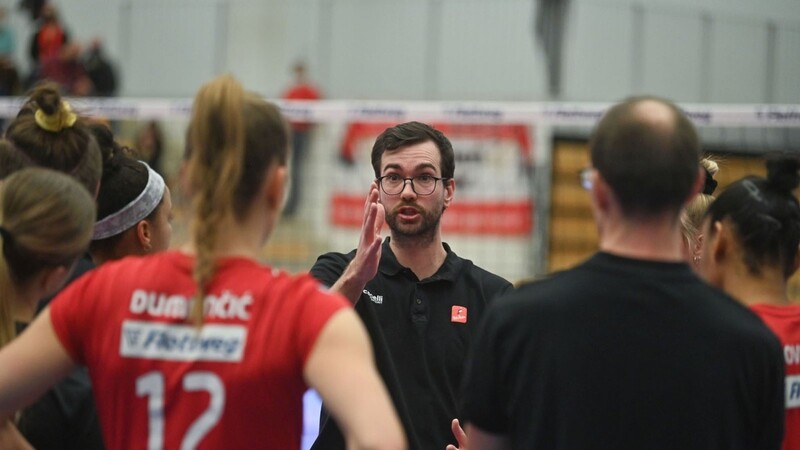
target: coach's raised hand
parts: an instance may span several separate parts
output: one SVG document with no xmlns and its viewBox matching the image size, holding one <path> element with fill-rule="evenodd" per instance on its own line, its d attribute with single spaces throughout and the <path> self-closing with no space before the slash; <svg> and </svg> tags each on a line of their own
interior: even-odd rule
<svg viewBox="0 0 800 450">
<path fill-rule="evenodd" d="M 365 202 L 364 213 L 358 247 L 355 257 L 350 263 L 342 275 L 330 289 L 341 294 L 347 298 L 354 304 L 358 301 L 366 283 L 375 276 L 380 261 L 382 240 L 381 229 L 385 220 L 385 210 L 379 199 L 379 189 L 377 184 L 374 180 L 370 186 L 370 190 Z"/>
</svg>

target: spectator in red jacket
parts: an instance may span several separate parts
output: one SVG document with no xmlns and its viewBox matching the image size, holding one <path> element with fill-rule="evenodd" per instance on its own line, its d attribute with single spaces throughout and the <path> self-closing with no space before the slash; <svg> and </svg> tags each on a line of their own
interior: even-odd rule
<svg viewBox="0 0 800 450">
<path fill-rule="evenodd" d="M 300 167 L 307 151 L 313 124 L 305 121 L 292 121 L 293 136 L 292 141 L 293 148 L 291 164 L 290 188 L 284 211 L 285 216 L 293 216 L 299 204 L 302 184 Z M 283 93 L 282 98 L 289 100 L 317 100 L 321 98 L 319 90 L 307 79 L 305 62 L 300 61 L 293 66 L 294 78 L 293 84 Z"/>
</svg>

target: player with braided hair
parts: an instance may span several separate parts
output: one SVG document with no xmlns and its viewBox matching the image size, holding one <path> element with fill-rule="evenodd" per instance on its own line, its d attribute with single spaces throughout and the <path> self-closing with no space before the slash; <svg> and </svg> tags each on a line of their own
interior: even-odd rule
<svg viewBox="0 0 800 450">
<path fill-rule="evenodd" d="M 259 264 L 260 248 L 280 217 L 285 191 L 290 140 L 288 126 L 277 107 L 248 92 L 233 78 L 225 75 L 202 86 L 195 99 L 189 128 L 186 161 L 186 186 L 192 199 L 192 238 L 184 249 L 108 262 L 70 285 L 42 312 L 25 334 L 0 351 L 0 367 L 13 368 L 0 372 L 0 418 L 8 416 L 79 363 L 89 368 L 107 448 L 250 449 L 254 448 L 295 449 L 300 446 L 302 396 L 309 385 L 318 390 L 346 434 L 350 448 L 398 449 L 406 447 L 400 423 L 374 365 L 371 348 L 363 325 L 345 299 L 322 289 L 310 275 L 293 276 Z"/>
</svg>

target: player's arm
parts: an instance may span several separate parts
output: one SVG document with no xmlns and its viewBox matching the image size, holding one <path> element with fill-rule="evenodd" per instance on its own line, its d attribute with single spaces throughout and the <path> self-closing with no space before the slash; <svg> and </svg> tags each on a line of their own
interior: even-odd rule
<svg viewBox="0 0 800 450">
<path fill-rule="evenodd" d="M 14 424 L 9 420 L 4 420 L 2 425 L 0 425 L 0 449 L 7 450 L 34 450 L 33 448 L 22 435 Z"/>
<path fill-rule="evenodd" d="M 371 347 L 364 327 L 353 310 L 348 308 L 336 312 L 322 329 L 304 367 L 306 382 L 320 394 L 326 406 L 338 423 L 348 443 L 348 449 L 406 449 L 405 435 L 388 393 L 375 367 Z"/>
<path fill-rule="evenodd" d="M 379 201 L 379 192 L 377 184 L 373 182 L 370 187 L 370 191 L 365 202 L 360 238 L 355 257 L 348 265 L 339 279 L 331 286 L 330 290 L 341 294 L 353 304 L 358 301 L 367 282 L 375 276 L 380 261 L 382 240 L 381 229 L 385 220 L 385 211 L 383 206 Z"/>
<path fill-rule="evenodd" d="M 47 307 L 23 333 L 0 351 L 0 420 L 5 420 L 17 411 L 37 399 L 50 387 L 74 369 L 75 364 L 57 337 Z"/>
</svg>

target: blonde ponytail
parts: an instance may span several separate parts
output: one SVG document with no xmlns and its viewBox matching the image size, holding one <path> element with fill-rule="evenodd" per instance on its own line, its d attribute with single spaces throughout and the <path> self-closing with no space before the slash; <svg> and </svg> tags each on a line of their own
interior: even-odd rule
<svg viewBox="0 0 800 450">
<path fill-rule="evenodd" d="M 274 164 L 285 165 L 288 159 L 289 125 L 276 106 L 251 93 L 247 93 L 233 77 L 226 75 L 212 81 L 202 87 L 195 98 L 192 116 L 189 126 L 187 153 L 187 169 L 194 213 L 191 234 L 196 253 L 196 260 L 193 275 L 197 288 L 190 316 L 191 322 L 198 326 L 202 325 L 204 317 L 204 300 L 215 271 L 215 255 L 221 224 L 228 218 L 239 220 L 243 219 L 263 183 L 269 167 Z"/>
<path fill-rule="evenodd" d="M 244 106 L 245 93 L 241 85 L 229 74 L 212 81 L 201 88 L 195 99 L 189 133 L 191 151 L 188 163 L 189 180 L 193 195 L 194 218 L 191 233 L 196 252 L 196 262 L 193 274 L 197 287 L 190 318 L 195 325 L 202 325 L 204 313 L 204 300 L 208 285 L 215 271 L 214 252 L 221 224 L 224 218 L 233 214 L 232 208 L 235 190 L 242 171 L 245 141 Z"/>
</svg>

